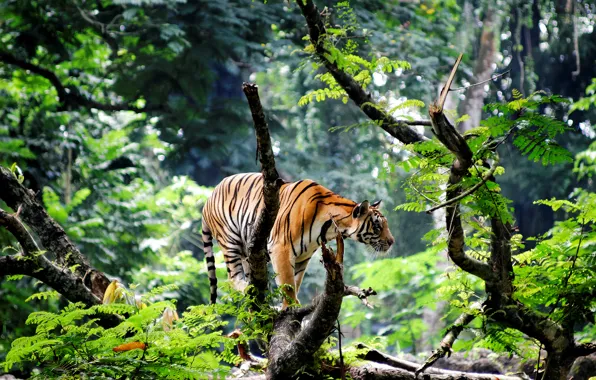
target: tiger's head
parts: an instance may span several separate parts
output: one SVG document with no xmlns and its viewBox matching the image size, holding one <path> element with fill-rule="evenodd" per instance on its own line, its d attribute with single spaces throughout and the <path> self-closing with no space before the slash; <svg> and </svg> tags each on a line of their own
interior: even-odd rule
<svg viewBox="0 0 596 380">
<path fill-rule="evenodd" d="M 378 209 L 381 201 L 377 201 L 372 204 L 365 200 L 354 207 L 352 212 L 350 225 L 346 230 L 344 235 L 365 244 L 373 249 L 377 253 L 386 253 L 391 247 L 396 242 L 389 229 L 387 220 Z"/>
</svg>

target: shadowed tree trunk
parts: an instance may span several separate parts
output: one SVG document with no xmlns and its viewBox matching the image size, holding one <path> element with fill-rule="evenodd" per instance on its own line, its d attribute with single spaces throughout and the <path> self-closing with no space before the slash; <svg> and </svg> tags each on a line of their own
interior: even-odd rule
<svg viewBox="0 0 596 380">
<path fill-rule="evenodd" d="M 488 6 L 484 13 L 483 24 L 479 42 L 478 56 L 475 63 L 472 84 L 480 82 L 489 79 L 493 74 L 497 56 L 498 31 L 500 22 L 495 10 Z M 485 91 L 485 86 L 490 85 L 490 83 L 470 87 L 465 92 L 465 99 L 462 104 L 462 110 L 461 114 L 468 114 L 470 117 L 459 125 L 459 130 L 463 133 L 473 128 L 478 127 L 482 118 L 482 109 L 484 105 Z"/>
</svg>

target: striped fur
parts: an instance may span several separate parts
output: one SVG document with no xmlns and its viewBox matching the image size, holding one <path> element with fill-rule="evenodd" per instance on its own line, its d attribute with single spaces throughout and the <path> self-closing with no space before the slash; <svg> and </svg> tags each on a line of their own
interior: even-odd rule
<svg viewBox="0 0 596 380">
<path fill-rule="evenodd" d="M 309 261 L 321 242 L 333 239 L 339 230 L 344 237 L 354 239 L 367 245 L 378 252 L 386 252 L 395 241 L 388 228 L 386 219 L 377 208 L 380 202 L 370 205 L 367 200 L 359 204 L 340 196 L 311 180 L 302 180 L 297 182 L 282 184 L 280 191 L 280 208 L 268 241 L 268 249 L 275 272 L 278 284 L 288 284 L 293 287 L 286 294 L 297 301 L 297 294 Z M 203 238 L 211 292 L 211 303 L 216 302 L 217 284 L 212 246 L 214 237 L 223 251 L 229 277 L 237 290 L 244 290 L 250 276 L 246 249 L 258 216 L 263 208 L 262 177 L 260 173 L 246 173 L 225 178 L 214 190 L 203 209 Z"/>
</svg>

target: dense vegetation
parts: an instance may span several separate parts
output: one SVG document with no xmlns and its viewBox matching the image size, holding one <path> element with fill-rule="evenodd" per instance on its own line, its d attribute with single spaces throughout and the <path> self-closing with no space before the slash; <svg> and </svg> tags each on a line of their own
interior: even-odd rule
<svg viewBox="0 0 596 380">
<path fill-rule="evenodd" d="M 18 273 L 0 277 L 0 370 L 25 377 L 107 376 L 113 378 L 202 378 L 211 374 L 225 375 L 242 362 L 234 346 L 249 341 L 266 351 L 277 310 L 267 307 L 251 313 L 253 300 L 225 288 L 223 303 L 208 307 L 209 290 L 200 237 L 201 208 L 213 188 L 227 174 L 259 170 L 251 115 L 240 86 L 244 80 L 257 83 L 268 120 L 278 172 L 286 179 L 310 178 L 351 199 L 381 199 L 397 244 L 387 257 L 371 257 L 361 245 L 347 243 L 344 276 L 348 284 L 377 290 L 372 311 L 353 298 L 344 299 L 340 318 L 344 365 L 351 365 L 364 351 L 348 344 L 358 340 L 390 353 L 428 356 L 462 312 L 474 318 L 454 343 L 452 350 L 470 352 L 484 347 L 498 354 L 516 354 L 536 370 L 527 372 L 532 379 L 546 367 L 542 341 L 478 307 L 491 297 L 490 282 L 463 269 L 446 253 L 453 230 L 446 230 L 444 207 L 429 215 L 425 211 L 444 202 L 450 191 L 470 192 L 459 200 L 467 255 L 482 263 L 491 262 L 495 224 L 508 225 L 513 266 L 507 270 L 515 300 L 541 318 L 560 325 L 577 345 L 595 343 L 596 203 L 596 142 L 595 6 L 589 2 L 539 0 L 524 2 L 425 1 L 418 3 L 388 1 L 316 2 L 328 34 L 314 42 L 298 5 L 291 2 L 235 0 L 217 1 L 0 1 L 0 164 L 33 193 L 93 267 L 115 281 L 105 305 L 71 302 L 48 284 Z M 470 170 L 455 184 L 451 175 L 453 162 L 459 158 L 428 123 L 428 111 L 460 52 L 465 53 L 452 88 L 444 109 L 464 137 L 471 154 Z M 367 116 L 371 111 L 413 124 L 429 140 L 405 145 L 399 131 Z M 303 372 L 320 374 L 339 364 L 338 341 L 330 338 Z M 84 279 L 88 273 L 71 258 L 51 250 L 33 226 L 28 226 L 45 250 L 34 253 L 55 261 L 62 270 Z M 307 305 L 321 290 L 326 269 L 313 261 L 307 273 L 299 298 Z M 373 95 L 361 105 L 329 71 L 331 64 Z M 9 229 L 1 228 L 2 259 L 27 252 Z M 8 201 L 8 182 L 0 184 L 1 207 L 11 215 L 20 213 Z M 222 257 L 217 258 L 220 283 L 227 277 Z M 118 325 L 102 320 L 109 314 L 123 318 Z M 244 333 L 234 339 L 225 336 L 237 327 Z M 273 292 L 269 305 L 279 305 L 279 293 Z M 466 87 L 499 74 L 492 82 Z M 122 344 L 143 344 L 133 349 Z"/>
</svg>

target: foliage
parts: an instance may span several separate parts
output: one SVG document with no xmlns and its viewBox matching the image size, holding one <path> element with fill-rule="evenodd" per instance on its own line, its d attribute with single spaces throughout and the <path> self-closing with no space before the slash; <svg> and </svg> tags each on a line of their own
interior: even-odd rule
<svg viewBox="0 0 596 380">
<path fill-rule="evenodd" d="M 518 290 L 517 295 L 524 303 L 548 307 L 548 313 L 556 320 L 570 320 L 579 324 L 594 323 L 593 311 L 596 306 L 596 301 L 589 296 L 596 285 L 593 274 L 596 269 L 596 257 L 594 257 L 594 248 L 596 244 L 596 231 L 593 226 L 596 221 L 596 193 L 580 190 L 574 194 L 573 200 L 542 200 L 536 202 L 551 207 L 554 211 L 563 210 L 568 218 L 558 223 L 546 234 L 539 237 L 536 247 L 516 256 L 518 263 L 515 286 Z"/>
<path fill-rule="evenodd" d="M 232 352 L 237 343 L 246 343 L 249 339 L 265 339 L 271 332 L 273 319 L 277 312 L 270 308 L 264 308 L 258 313 L 250 312 L 247 306 L 253 301 L 238 292 L 230 292 L 223 304 L 194 306 L 184 312 L 182 318 L 177 318 L 175 302 L 164 300 L 150 303 L 151 298 L 173 288 L 169 286 L 154 289 L 141 297 L 132 292 L 120 287 L 126 295 L 120 301 L 84 308 L 82 304 L 70 304 L 57 313 L 41 311 L 30 313 L 27 324 L 36 326 L 35 335 L 15 339 L 3 365 L 5 372 L 16 366 L 34 365 L 40 369 L 35 371 L 34 378 L 66 378 L 82 373 L 89 377 L 146 377 L 164 379 L 201 379 L 213 376 L 225 376 L 229 371 L 229 365 L 238 363 L 240 359 Z M 243 322 L 243 336 L 232 338 L 222 335 L 222 329 L 229 323 L 221 318 L 227 315 L 236 316 L 238 323 Z M 106 315 L 114 315 L 122 320 L 116 327 L 105 327 L 100 322 L 100 318 Z M 43 293 L 34 298 L 45 297 Z M 139 298 L 144 302 L 137 302 Z"/>
<path fill-rule="evenodd" d="M 596 105 L 596 78 L 593 78 L 590 85 L 586 87 L 585 92 L 586 97 L 580 99 L 571 106 L 570 112 L 578 110 L 587 110 L 592 107 Z"/>
<path fill-rule="evenodd" d="M 345 299 L 341 324 L 354 328 L 353 337 L 383 336 L 390 350 L 417 352 L 434 348 L 443 331 L 429 324 L 427 314 L 439 315 L 434 325 L 450 324 L 461 311 L 475 312 L 473 304 L 485 295 L 478 281 L 445 263 L 444 238 L 425 209 L 442 202 L 452 157 L 436 139 L 405 148 L 365 118 L 311 53 L 313 48 L 303 39 L 304 21 L 291 2 L 219 1 L 106 0 L 99 2 L 48 2 L 0 1 L 2 53 L 53 72 L 68 90 L 105 105 L 149 106 L 148 112 L 116 112 L 62 102 L 54 85 L 46 78 L 17 65 L 0 62 L 0 165 L 14 166 L 15 175 L 42 198 L 51 215 L 62 224 L 93 265 L 143 294 L 170 283 L 177 285 L 154 297 L 157 303 L 176 298 L 176 308 L 181 311 L 207 302 L 208 288 L 199 240 L 200 209 L 212 186 L 228 174 L 256 170 L 250 117 L 239 86 L 246 79 L 258 82 L 273 136 L 278 169 L 286 180 L 310 178 L 353 200 L 382 199 L 384 211 L 397 242 L 389 257 L 370 257 L 360 245 L 346 246 L 346 281 L 370 285 L 380 291 L 372 311 L 365 310 L 357 299 Z M 592 194 L 572 189 L 593 187 L 595 145 L 585 151 L 594 113 L 594 44 L 594 6 L 587 3 L 572 19 L 551 1 L 537 1 L 532 8 L 507 1 L 493 3 L 365 1 L 353 2 L 317 0 L 329 31 L 328 58 L 356 78 L 383 110 L 403 119 L 422 119 L 454 58 L 462 51 L 466 53 L 456 80 L 464 86 L 476 80 L 474 72 L 482 46 L 479 36 L 484 15 L 494 11 L 498 38 L 497 72 L 512 71 L 486 87 L 485 121 L 465 136 L 474 153 L 475 165 L 461 185 L 464 191 L 479 183 L 486 172 L 485 161 L 497 166 L 498 185 L 490 181 L 462 201 L 468 255 L 485 261 L 489 250 L 488 218 L 493 215 L 516 223 L 522 233 L 514 236 L 517 299 L 556 318 L 577 315 L 577 341 L 594 341 L 596 327 L 587 321 L 589 307 L 576 305 L 592 282 L 586 272 L 593 269 L 593 222 L 584 222 L 583 202 L 592 205 Z M 33 324 L 22 325 L 28 314 L 42 309 L 62 319 L 53 291 L 27 278 L 14 277 L 0 282 L 0 360 L 15 337 L 36 336 Z M 462 334 L 455 350 L 480 346 L 532 356 L 537 347 L 524 336 L 478 321 Z M 106 346 L 95 352 L 106 360 L 105 369 L 119 371 L 115 363 L 122 363 L 128 374 L 139 365 L 143 349 L 114 353 Z M 222 290 L 231 307 L 198 307 L 196 320 L 205 321 L 217 310 L 229 329 L 244 301 Z M 238 320 L 248 336 L 266 339 L 271 309 L 256 319 L 244 312 Z M 306 303 L 320 288 L 324 269 L 313 259 L 299 297 Z M 168 333 L 155 324 L 155 334 L 186 344 L 194 339 L 179 321 Z M 85 337 L 84 333 L 55 329 L 46 337 L 63 343 Z M 181 369 L 193 354 L 174 349 L 155 360 L 160 365 L 175 352 Z M 81 369 L 89 359 L 65 346 L 62 351 Z M 17 244 L 0 230 L 3 255 Z M 221 282 L 227 276 L 221 256 L 217 254 L 217 275 Z M 525 27 L 524 41 L 516 40 L 514 23 Z M 549 93 L 559 93 L 574 103 L 569 114 L 563 101 Z M 51 363 L 43 372 L 58 376 L 60 368 Z M 465 90 L 452 97 L 458 105 L 470 93 Z M 74 325 L 77 329 L 94 318 L 87 314 Z M 574 29 L 579 33 L 579 50 L 572 46 Z M 223 345 L 206 349 L 220 356 Z M 225 369 L 220 361 L 209 359 L 214 368 Z M 548 210 L 547 217 L 536 216 L 535 210 Z M 132 334 L 113 343 L 132 342 Z M 576 78 L 576 59 L 583 65 Z M 75 370 L 65 365 L 64 377 Z"/>
<path fill-rule="evenodd" d="M 436 300 L 435 294 L 446 278 L 434 269 L 439 259 L 439 254 L 445 247 L 444 241 L 438 243 L 423 252 L 404 258 L 388 258 L 366 263 L 360 263 L 352 269 L 354 279 L 362 287 L 373 287 L 379 294 L 378 301 L 372 301 L 375 307 L 374 312 L 363 307 L 359 300 L 349 298 L 345 299 L 342 309 L 342 324 L 361 329 L 365 336 L 381 335 L 385 337 L 386 344 L 397 351 L 404 350 L 410 347 L 415 348 L 417 338 L 426 328 L 422 320 L 423 311 L 427 307 L 432 307 Z M 373 323 L 382 323 L 383 327 L 376 332 L 372 331 Z"/>
</svg>

